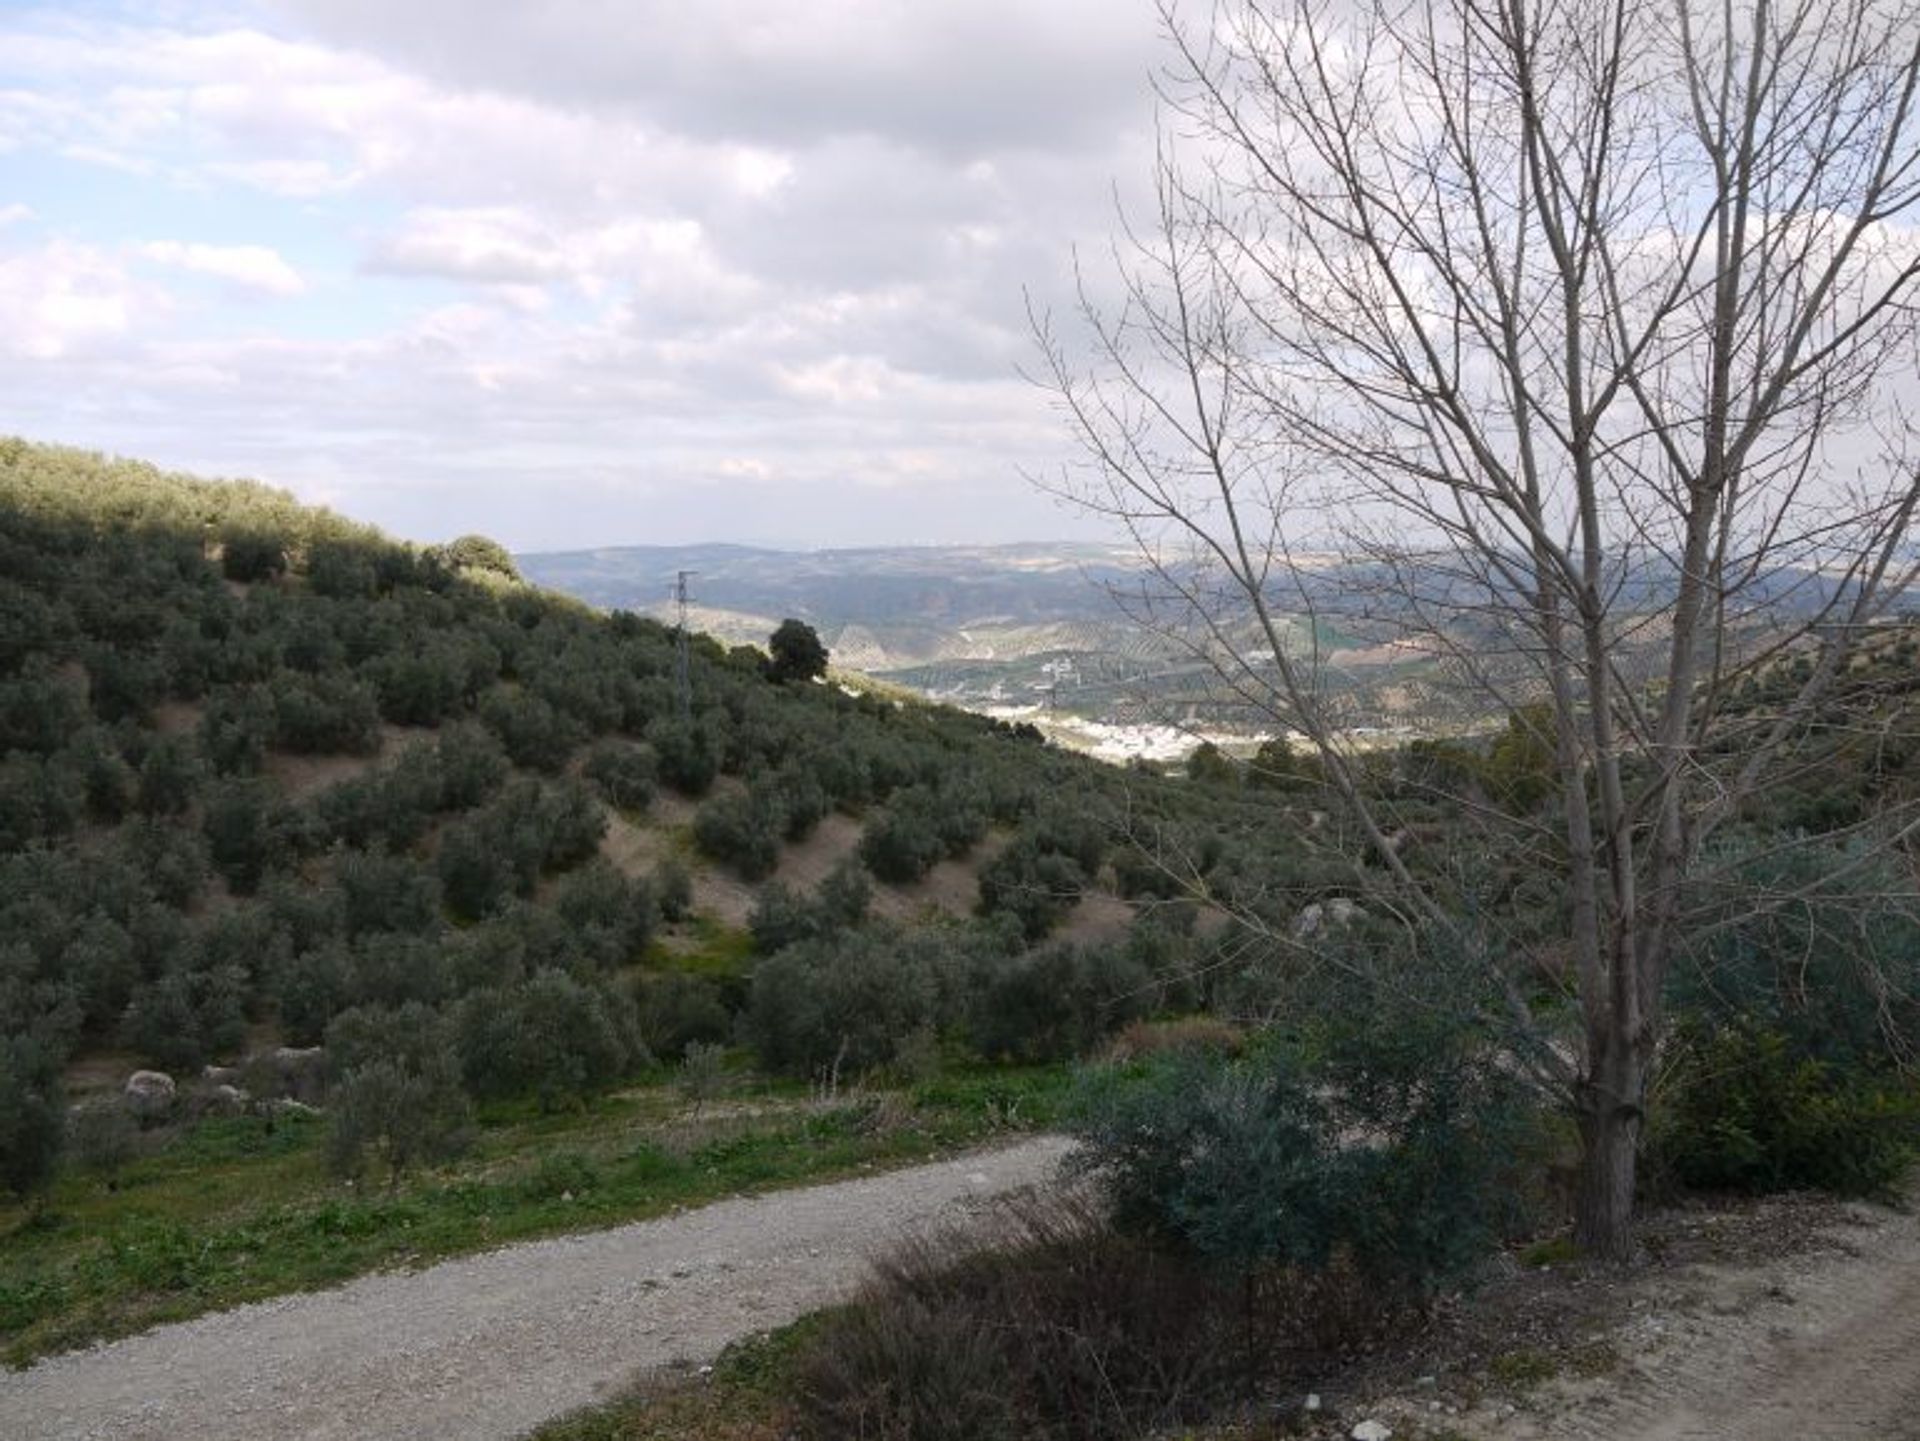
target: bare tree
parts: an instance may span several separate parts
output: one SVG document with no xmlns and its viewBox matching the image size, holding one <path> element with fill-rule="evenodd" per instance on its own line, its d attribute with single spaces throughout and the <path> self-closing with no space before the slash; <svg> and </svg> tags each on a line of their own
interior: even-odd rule
<svg viewBox="0 0 1920 1441">
<path fill-rule="evenodd" d="M 1113 300 L 1088 282 L 1070 335 L 1040 318 L 1048 380 L 1087 457 L 1057 483 L 1128 530 L 1150 565 L 1149 611 L 1180 623 L 1233 695 L 1312 747 L 1370 852 L 1366 872 L 1420 927 L 1459 928 L 1445 893 L 1401 856 L 1355 752 L 1317 639 L 1330 614 L 1399 635 L 1508 708 L 1523 700 L 1555 758 L 1556 805 L 1530 813 L 1475 796 L 1481 819 L 1531 839 L 1562 877 L 1578 1037 L 1555 1040 L 1509 984 L 1506 1005 L 1536 1067 L 1577 1116 L 1585 1150 L 1576 1236 L 1593 1253 L 1629 1252 L 1636 1153 L 1669 964 L 1689 922 L 1685 899 L 1716 832 L 1769 784 L 1867 632 L 1914 578 L 1908 534 L 1920 488 L 1901 391 L 1915 379 L 1920 5 L 1894 0 L 1224 0 L 1163 15 L 1172 48 L 1155 216 L 1117 244 Z M 1798 660 L 1792 696 L 1767 710 L 1728 706 L 1730 690 L 1786 655 Z"/>
</svg>

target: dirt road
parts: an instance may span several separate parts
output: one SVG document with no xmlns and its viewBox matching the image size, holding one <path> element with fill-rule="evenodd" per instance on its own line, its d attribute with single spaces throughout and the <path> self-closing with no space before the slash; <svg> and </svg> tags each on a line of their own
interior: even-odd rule
<svg viewBox="0 0 1920 1441">
<path fill-rule="evenodd" d="M 831 1303 L 860 1275 L 867 1257 L 894 1235 L 1052 1175 L 1068 1143 L 1048 1136 L 1001 1149 L 869 1178 L 733 1201 L 618 1229 L 521 1245 L 440 1264 L 424 1271 L 366 1276 L 334 1291 L 281 1298 L 165 1328 L 0 1376 L 0 1436 L 12 1440 L 292 1441 L 296 1438 L 505 1438 L 600 1398 L 644 1367 L 714 1356 L 728 1341 Z"/>
<path fill-rule="evenodd" d="M 1920 1215 L 1862 1207 L 1829 1246 L 1760 1267 L 1703 1269 L 1678 1296 L 1651 1295 L 1616 1339 L 1624 1363 L 1618 1373 L 1556 1388 L 1535 1415 L 1522 1414 L 1485 1434 L 1506 1441 L 1920 1441 Z"/>
</svg>

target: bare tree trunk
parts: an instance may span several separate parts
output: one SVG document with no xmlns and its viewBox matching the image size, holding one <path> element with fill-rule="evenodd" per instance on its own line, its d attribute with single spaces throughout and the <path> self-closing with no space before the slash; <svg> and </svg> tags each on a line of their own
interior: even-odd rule
<svg viewBox="0 0 1920 1441">
<path fill-rule="evenodd" d="M 1602 1259 L 1624 1262 L 1632 1258 L 1638 1151 L 1644 1111 L 1645 1060 L 1630 1046 L 1623 1046 L 1605 1056 L 1580 1086 L 1576 1115 L 1582 1141 L 1582 1164 L 1575 1201 L 1574 1238 L 1581 1251 Z"/>
</svg>

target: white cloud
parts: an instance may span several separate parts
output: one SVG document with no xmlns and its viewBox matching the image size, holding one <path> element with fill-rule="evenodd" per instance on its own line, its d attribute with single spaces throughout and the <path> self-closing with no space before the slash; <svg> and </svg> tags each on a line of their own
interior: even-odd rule
<svg viewBox="0 0 1920 1441">
<path fill-rule="evenodd" d="M 256 245 L 217 245 L 160 241 L 140 246 L 140 254 L 154 263 L 216 278 L 240 289 L 284 297 L 302 294 L 308 286 L 297 270 L 272 248 Z"/>
<path fill-rule="evenodd" d="M 16 355 L 44 361 L 65 360 L 95 352 L 129 334 L 141 318 L 162 313 L 168 306 L 164 293 L 131 277 L 115 257 L 93 247 L 57 241 L 38 248 L 0 256 L 0 314 L 9 318 L 0 331 L 0 347 Z"/>
<path fill-rule="evenodd" d="M 1032 15 L 1003 0 L 950 8 L 881 0 L 766 6 L 719 0 L 696 11 L 659 0 L 561 0 L 539 7 L 284 5 L 225 0 L 215 22 L 194 22 L 192 7 L 136 7 L 127 22 L 0 11 L 0 144 L 35 153 L 102 218 L 74 225 L 66 261 L 0 284 L 0 312 L 30 319 L 0 341 L 0 384 L 17 426 L 36 434 L 286 482 L 411 534 L 432 534 L 452 517 L 521 545 L 738 533 L 803 542 L 1003 534 L 1055 528 L 1018 478 L 1061 443 L 1039 396 L 1014 375 L 1027 350 L 1022 290 L 1061 295 L 1072 245 L 1107 233 L 1114 176 L 1141 174 L 1145 53 L 1105 0 L 1063 0 Z M 223 281 L 178 308 L 146 280 L 158 265 Z M 59 215 L 52 198 L 23 188 L 17 198 Z M 836 504 L 849 485 L 869 499 Z"/>
<path fill-rule="evenodd" d="M 13 203 L 0 206 L 0 229 L 36 219 L 36 212 L 26 204 Z"/>
</svg>

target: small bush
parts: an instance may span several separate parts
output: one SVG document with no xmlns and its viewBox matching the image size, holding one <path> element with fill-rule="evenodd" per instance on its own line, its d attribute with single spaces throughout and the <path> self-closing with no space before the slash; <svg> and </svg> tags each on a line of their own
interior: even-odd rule
<svg viewBox="0 0 1920 1441">
<path fill-rule="evenodd" d="M 1082 1166 L 1100 1177 L 1113 1203 L 1116 1224 L 1224 1265 L 1274 1264 L 1321 1273 L 1343 1256 L 1385 1292 L 1411 1295 L 1457 1273 L 1525 1221 L 1522 1174 L 1539 1148 L 1540 1122 L 1533 1103 L 1492 1058 L 1484 1035 L 1408 1005 L 1346 1020 L 1304 1045 L 1273 1036 L 1236 1059 L 1187 1051 L 1088 1076 L 1073 1128 L 1083 1141 Z"/>
<path fill-rule="evenodd" d="M 684 795 L 698 798 L 711 788 L 719 770 L 719 750 L 708 731 L 700 726 L 688 726 L 672 719 L 654 722 L 647 730 L 647 740 L 656 755 L 660 779 Z"/>
<path fill-rule="evenodd" d="M 908 884 L 918 880 L 949 853 L 947 843 L 942 835 L 938 818 L 938 801 L 927 791 L 906 791 L 896 796 L 887 811 L 870 822 L 860 844 L 860 858 L 877 879 L 894 884 Z"/>
<path fill-rule="evenodd" d="M 688 1044 L 675 1077 L 675 1086 L 683 1098 L 698 1107 L 722 1094 L 726 1085 L 725 1049 L 717 1044 L 695 1041 Z"/>
<path fill-rule="evenodd" d="M 126 1108 L 115 1100 L 109 1099 L 80 1106 L 71 1113 L 68 1124 L 68 1150 L 73 1163 L 78 1168 L 103 1180 L 109 1190 L 117 1190 L 121 1172 L 137 1151 L 137 1126 Z"/>
<path fill-rule="evenodd" d="M 1884 1193 L 1897 1183 L 1920 1155 L 1920 1092 L 1905 1078 L 1851 1072 L 1804 1054 L 1781 1032 L 1749 1023 L 1708 1030 L 1695 1023 L 1677 1029 L 1649 1139 L 1650 1172 L 1689 1187 L 1759 1193 L 1810 1187 L 1853 1197 Z"/>
<path fill-rule="evenodd" d="M 674 923 L 685 920 L 692 910 L 692 879 L 688 868 L 676 858 L 668 858 L 657 865 L 648 880 L 663 922 Z"/>
<path fill-rule="evenodd" d="M 283 672 L 269 686 L 274 718 L 273 743 L 288 752 L 324 754 L 373 754 L 380 744 L 380 711 L 374 695 L 354 679 L 336 675 L 306 676 Z"/>
<path fill-rule="evenodd" d="M 979 880 L 981 909 L 985 914 L 1003 913 L 1016 917 L 1028 941 L 1039 941 L 1061 921 L 1077 902 L 1086 884 L 1086 873 L 1072 855 L 1046 850 L 1030 838 L 1022 837 L 982 869 Z"/>
<path fill-rule="evenodd" d="M 491 731 L 515 764 L 552 773 L 560 771 L 585 737 L 585 730 L 575 720 L 558 712 L 541 697 L 507 686 L 496 686 L 481 699 L 479 719 Z"/>
<path fill-rule="evenodd" d="M 942 986 L 927 954 L 886 935 L 853 933 L 830 940 L 795 944 L 764 960 L 755 971 L 744 1025 L 748 1038 L 769 1068 L 803 1076 L 834 1068 L 853 1075 L 892 1062 L 901 1039 L 923 1028 L 938 1028 L 943 1019 Z"/>
<path fill-rule="evenodd" d="M 969 1039 L 980 1055 L 1029 1063 L 1048 1062 L 1083 1054 L 1119 1026 L 1144 1014 L 1152 1006 L 1152 979 L 1124 948 L 1056 946 L 1008 958 L 993 968 L 977 990 L 969 1019 Z"/>
<path fill-rule="evenodd" d="M 577 1100 L 620 1077 L 643 1056 L 632 1006 L 597 986 L 584 985 L 560 971 L 547 968 L 511 988 L 473 993 L 458 1006 L 455 1019 L 458 1049 L 467 1081 L 476 1094 L 487 1096 L 534 1094 L 546 1109 Z"/>
<path fill-rule="evenodd" d="M 624 811 L 644 811 L 652 802 L 656 793 L 658 762 L 651 748 L 644 745 L 618 741 L 607 741 L 595 746 L 589 753 L 583 769 L 587 778 L 609 805 Z"/>
<path fill-rule="evenodd" d="M 285 572 L 287 563 L 285 545 L 280 537 L 260 531 L 244 530 L 230 530 L 223 538 L 221 559 L 222 571 L 226 578 L 237 582 L 248 583 L 271 579 Z"/>
<path fill-rule="evenodd" d="M 680 1060 L 693 1045 L 722 1043 L 732 1031 L 733 1015 L 726 1005 L 720 986 L 707 978 L 676 972 L 647 977 L 637 992 L 638 1032 L 648 1051 L 664 1060 Z"/>
<path fill-rule="evenodd" d="M 64 1107 L 57 1050 L 28 1035 L 0 1036 L 0 1187 L 22 1198 L 38 1195 L 52 1184 L 65 1138 Z"/>
<path fill-rule="evenodd" d="M 850 1307 L 826 1315 L 800 1348 L 791 1373 L 799 1433 L 808 1438 L 865 1437 L 888 1441 L 1096 1441 L 1156 1434 L 1191 1423 L 1255 1383 L 1288 1387 L 1306 1382 L 1341 1349 L 1380 1334 L 1406 1318 L 1406 1312 L 1370 1294 L 1357 1274 L 1337 1269 L 1316 1277 L 1269 1270 L 1243 1276 L 1213 1271 L 1108 1229 L 1094 1207 L 1057 1197 L 1001 1208 L 983 1228 L 922 1238 L 881 1259 L 876 1280 Z"/>
<path fill-rule="evenodd" d="M 370 1164 L 384 1163 L 390 1185 L 396 1185 L 403 1172 L 418 1162 L 443 1159 L 459 1153 L 470 1137 L 468 1106 L 449 1059 L 439 1060 L 428 1070 L 415 1070 L 391 1059 L 371 1061 L 349 1072 L 330 1098 L 328 1160 L 336 1175 L 361 1176 Z"/>
<path fill-rule="evenodd" d="M 702 806 L 694 820 L 694 837 L 702 852 L 730 867 L 746 880 L 757 881 L 772 873 L 779 859 L 779 820 L 767 805 L 748 795 L 719 795 Z"/>
</svg>

